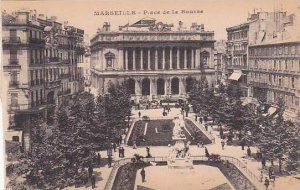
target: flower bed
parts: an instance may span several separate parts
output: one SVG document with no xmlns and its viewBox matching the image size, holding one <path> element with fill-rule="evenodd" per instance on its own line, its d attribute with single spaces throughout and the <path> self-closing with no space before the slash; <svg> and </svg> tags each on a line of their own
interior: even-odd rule
<svg viewBox="0 0 300 190">
<path fill-rule="evenodd" d="M 204 134 L 203 133 L 193 122 L 189 120 L 185 120 L 185 126 L 186 128 L 194 138 L 191 142 L 193 143 L 191 144 L 196 144 L 201 141 L 205 144 L 210 144 L 213 142 Z"/>
<path fill-rule="evenodd" d="M 138 169 L 140 169 L 143 167 L 151 166 L 150 165 L 150 163 L 141 162 L 135 163 L 132 162 L 124 165 L 119 168 L 116 175 L 113 185 L 112 190 L 130 190 L 134 189 L 136 176 L 137 174 Z M 164 165 L 168 164 L 165 162 L 157 162 L 157 166 Z"/>
</svg>

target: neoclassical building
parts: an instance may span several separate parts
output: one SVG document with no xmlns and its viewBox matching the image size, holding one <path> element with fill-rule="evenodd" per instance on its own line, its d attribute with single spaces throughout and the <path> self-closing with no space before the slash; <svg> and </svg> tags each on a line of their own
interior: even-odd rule
<svg viewBox="0 0 300 190">
<path fill-rule="evenodd" d="M 123 26 L 119 26 L 119 31 L 110 31 L 110 23 L 104 23 L 102 29 L 98 29 L 97 33 L 91 40 L 91 73 L 92 87 L 96 88 L 101 94 L 105 94 L 110 83 L 115 83 L 122 82 L 126 80 L 133 100 L 137 102 L 141 99 L 156 100 L 167 99 L 185 99 L 187 94 L 191 89 L 192 79 L 202 80 L 206 79 L 211 87 L 214 81 L 214 32 L 210 31 L 204 31 L 204 25 L 198 25 L 194 22 L 189 29 L 183 27 L 183 22 L 179 22 L 179 25 L 175 31 L 172 24 L 165 24 L 154 19 L 146 18 L 139 21 L 133 24 L 127 24 Z"/>
</svg>

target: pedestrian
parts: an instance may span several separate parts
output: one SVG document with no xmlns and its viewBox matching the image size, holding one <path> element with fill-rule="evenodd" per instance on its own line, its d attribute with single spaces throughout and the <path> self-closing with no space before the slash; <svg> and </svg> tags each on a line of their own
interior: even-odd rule
<svg viewBox="0 0 300 190">
<path fill-rule="evenodd" d="M 248 145 L 247 152 L 248 157 L 252 156 L 251 155 L 251 150 L 249 146 Z"/>
<path fill-rule="evenodd" d="M 98 166 L 101 166 L 101 156 L 99 152 L 97 155 L 97 162 Z"/>
<path fill-rule="evenodd" d="M 88 169 L 89 177 L 90 179 L 92 177 L 93 171 L 93 167 L 90 165 Z"/>
<path fill-rule="evenodd" d="M 112 157 L 110 156 L 108 156 L 108 166 L 110 169 L 112 162 Z"/>
<path fill-rule="evenodd" d="M 244 150 L 245 143 L 243 139 L 241 142 L 242 151 L 243 150 Z"/>
<path fill-rule="evenodd" d="M 204 142 L 202 140 L 201 142 L 201 148 L 205 147 L 204 146 Z"/>
<path fill-rule="evenodd" d="M 221 125 L 220 128 L 220 138 L 223 138 L 223 129 Z"/>
<path fill-rule="evenodd" d="M 94 175 L 91 177 L 92 189 L 96 188 L 95 183 L 96 180 Z"/>
<path fill-rule="evenodd" d="M 269 179 L 272 179 L 273 173 L 274 172 L 272 166 L 269 168 Z"/>
<path fill-rule="evenodd" d="M 264 185 L 266 186 L 266 190 L 268 190 L 269 182 L 268 178 L 266 177 L 265 176 L 265 181 Z"/>
<path fill-rule="evenodd" d="M 119 147 L 119 151 L 118 149 L 119 153 L 119 158 L 121 158 L 121 153 L 122 149 L 121 151 L 122 147 Z"/>
<path fill-rule="evenodd" d="M 265 157 L 262 157 L 261 164 L 262 162 L 262 169 L 264 169 L 266 165 L 266 161 Z"/>
<path fill-rule="evenodd" d="M 144 166 L 141 171 L 142 183 L 145 182 L 145 173 Z"/>
<path fill-rule="evenodd" d="M 197 113 L 195 116 L 195 121 L 197 121 Z"/>
<path fill-rule="evenodd" d="M 115 153 L 116 151 L 117 145 L 115 144 L 117 143 L 113 143 L 113 148 Z"/>
<path fill-rule="evenodd" d="M 203 120 L 201 116 L 200 118 L 200 124 L 201 122 L 201 125 Z"/>
<path fill-rule="evenodd" d="M 224 150 L 225 142 L 222 138 L 221 144 L 222 148 L 222 150 Z"/>
<path fill-rule="evenodd" d="M 208 157 L 209 157 L 209 153 L 207 147 L 205 147 L 205 156 Z"/>
<path fill-rule="evenodd" d="M 141 112 L 139 110 L 138 115 L 140 119 L 141 116 Z"/>
<path fill-rule="evenodd" d="M 263 171 L 261 169 L 260 178 L 260 182 L 263 182 Z"/>
<path fill-rule="evenodd" d="M 150 148 L 148 147 L 146 147 L 147 156 L 145 157 L 150 158 L 151 157 L 150 152 Z"/>
<path fill-rule="evenodd" d="M 205 128 L 207 132 L 208 130 L 208 125 L 205 124 Z"/>
<path fill-rule="evenodd" d="M 123 146 L 122 148 L 122 158 L 126 157 L 125 156 L 125 150 Z"/>
<path fill-rule="evenodd" d="M 133 142 L 133 149 L 136 149 L 137 147 L 135 139 Z"/>
</svg>

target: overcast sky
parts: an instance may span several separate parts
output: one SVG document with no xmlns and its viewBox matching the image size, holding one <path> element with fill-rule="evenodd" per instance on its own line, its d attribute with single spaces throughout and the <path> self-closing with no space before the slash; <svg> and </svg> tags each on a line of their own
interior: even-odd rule
<svg viewBox="0 0 300 190">
<path fill-rule="evenodd" d="M 58 1 L 1 1 L 2 10 L 6 10 L 8 13 L 22 8 L 35 9 L 40 13 L 47 14 L 47 17 L 56 16 L 60 22 L 67 21 L 72 25 L 84 29 L 87 34 L 91 37 L 96 33 L 97 28 L 102 26 L 103 22 L 109 21 L 113 29 L 117 30 L 118 26 L 128 23 L 133 23 L 144 17 L 149 17 L 154 18 L 165 23 L 173 23 L 176 27 L 179 21 L 183 21 L 185 27 L 189 27 L 193 21 L 205 25 L 205 30 L 215 31 L 215 40 L 226 39 L 226 28 L 246 21 L 248 13 L 253 13 L 254 9 L 259 10 L 270 11 L 281 8 L 289 13 L 294 13 L 299 10 L 300 0 L 147 0 L 83 0 L 62 0 Z M 95 11 L 101 12 L 102 11 L 135 11 L 136 15 L 94 15 Z M 203 13 L 184 14 L 181 10 L 202 11 Z M 159 11 L 159 14 L 149 14 L 151 11 Z M 171 14 L 173 10 L 178 12 L 178 14 Z M 164 11 L 169 11 L 169 14 L 163 14 Z M 143 13 L 147 10 L 147 14 Z"/>
</svg>

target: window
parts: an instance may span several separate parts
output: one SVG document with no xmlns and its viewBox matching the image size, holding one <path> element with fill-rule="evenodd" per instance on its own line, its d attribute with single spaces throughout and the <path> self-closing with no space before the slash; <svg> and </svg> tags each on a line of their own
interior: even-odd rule
<svg viewBox="0 0 300 190">
<path fill-rule="evenodd" d="M 12 136 L 12 141 L 17 142 L 19 142 L 19 136 Z"/>
<path fill-rule="evenodd" d="M 294 78 L 295 77 L 292 77 L 292 88 L 296 88 L 295 87 L 294 81 L 295 83 Z"/>
<path fill-rule="evenodd" d="M 37 89 L 36 94 L 36 104 L 39 105 L 39 93 Z"/>
<path fill-rule="evenodd" d="M 11 107 L 15 107 L 14 108 L 18 106 L 18 93 L 11 93 Z"/>
</svg>

